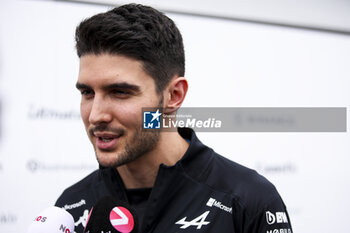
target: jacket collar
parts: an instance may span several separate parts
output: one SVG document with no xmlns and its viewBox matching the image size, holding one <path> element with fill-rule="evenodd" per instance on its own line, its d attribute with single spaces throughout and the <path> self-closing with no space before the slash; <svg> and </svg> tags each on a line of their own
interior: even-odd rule
<svg viewBox="0 0 350 233">
<path fill-rule="evenodd" d="M 187 128 L 178 128 L 179 134 L 184 138 L 189 140 L 190 144 L 187 150 L 182 158 L 176 163 L 182 166 L 185 172 L 190 176 L 197 179 L 202 179 L 205 175 L 210 164 L 213 158 L 214 153 L 212 149 L 203 144 L 197 137 L 193 129 Z"/>
</svg>

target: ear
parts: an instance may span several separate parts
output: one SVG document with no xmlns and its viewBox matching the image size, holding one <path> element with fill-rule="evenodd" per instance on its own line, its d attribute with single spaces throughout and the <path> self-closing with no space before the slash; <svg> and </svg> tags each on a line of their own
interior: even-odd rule
<svg viewBox="0 0 350 233">
<path fill-rule="evenodd" d="M 177 77 L 172 80 L 168 86 L 165 91 L 165 103 L 163 111 L 168 114 L 173 113 L 178 110 L 181 106 L 185 98 L 188 88 L 188 84 L 187 80 L 183 77 Z"/>
</svg>

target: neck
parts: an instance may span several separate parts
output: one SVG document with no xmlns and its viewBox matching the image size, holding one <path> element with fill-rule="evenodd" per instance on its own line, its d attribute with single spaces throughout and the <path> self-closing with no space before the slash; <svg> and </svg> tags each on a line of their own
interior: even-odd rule
<svg viewBox="0 0 350 233">
<path fill-rule="evenodd" d="M 174 132 L 161 132 L 160 138 L 158 143 L 155 149 L 141 156 L 141 157 L 134 161 L 119 167 L 117 169 L 127 189 L 138 188 L 144 188 L 153 187 L 157 176 L 160 164 L 164 164 L 168 166 L 173 166 L 176 162 L 180 160 L 185 153 L 189 145 L 178 133 Z"/>
</svg>

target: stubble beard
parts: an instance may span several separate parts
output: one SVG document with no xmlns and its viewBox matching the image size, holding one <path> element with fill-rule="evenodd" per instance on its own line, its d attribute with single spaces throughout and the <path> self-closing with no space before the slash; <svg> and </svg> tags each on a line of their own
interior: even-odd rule
<svg viewBox="0 0 350 233">
<path fill-rule="evenodd" d="M 125 147 L 124 151 L 118 152 L 109 156 L 114 156 L 113 160 L 107 161 L 103 161 L 99 157 L 97 151 L 95 147 L 95 152 L 96 158 L 100 166 L 105 167 L 109 167 L 116 168 L 131 162 L 139 158 L 143 155 L 151 151 L 156 147 L 160 137 L 160 130 L 145 131 L 141 129 L 141 122 L 139 127 L 136 128 L 130 140 L 126 139 L 125 143 Z M 161 98 L 158 104 L 158 108 L 162 108 L 163 102 L 163 98 Z"/>
<path fill-rule="evenodd" d="M 147 132 L 137 129 L 131 139 L 125 142 L 125 147 L 124 151 L 118 152 L 109 156 L 114 156 L 113 160 L 107 161 L 103 161 L 99 158 L 97 150 L 95 150 L 96 157 L 99 164 L 104 167 L 109 167 L 116 168 L 131 162 L 139 158 L 143 155 L 153 150 L 156 146 L 160 136 L 160 131 L 156 130 L 151 132 Z"/>
</svg>

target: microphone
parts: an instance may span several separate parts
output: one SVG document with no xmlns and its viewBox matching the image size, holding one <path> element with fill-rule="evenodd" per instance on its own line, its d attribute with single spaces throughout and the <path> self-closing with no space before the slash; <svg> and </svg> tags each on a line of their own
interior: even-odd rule
<svg viewBox="0 0 350 233">
<path fill-rule="evenodd" d="M 138 233 L 138 221 L 136 213 L 134 209 L 128 204 L 119 200 L 117 200 L 111 197 L 105 197 L 100 199 L 96 204 L 90 211 L 88 220 L 83 233 Z"/>
<path fill-rule="evenodd" d="M 39 214 L 34 220 L 29 227 L 27 233 L 74 233 L 74 219 L 70 213 L 69 213 L 65 210 L 61 208 L 53 206 L 46 209 Z"/>
</svg>

